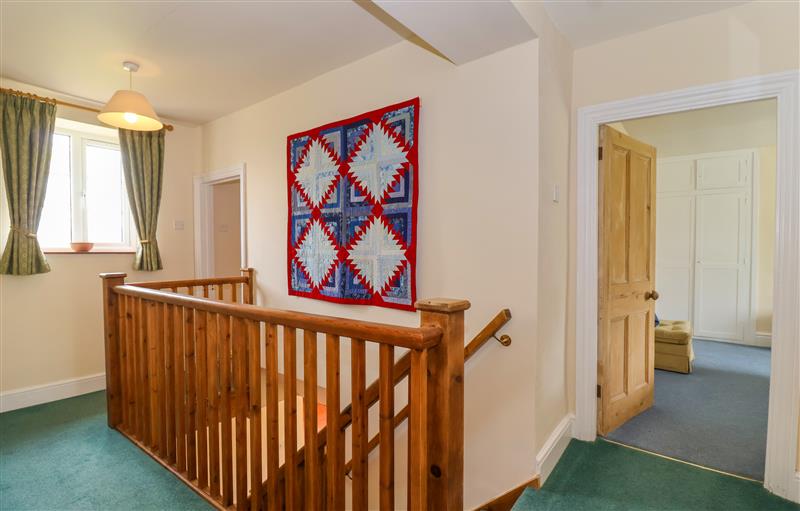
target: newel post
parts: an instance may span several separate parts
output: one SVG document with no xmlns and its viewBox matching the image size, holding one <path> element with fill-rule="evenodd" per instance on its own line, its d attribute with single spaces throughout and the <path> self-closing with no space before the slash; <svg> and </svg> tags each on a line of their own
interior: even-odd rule
<svg viewBox="0 0 800 511">
<path fill-rule="evenodd" d="M 247 278 L 247 281 L 245 285 L 245 290 L 243 298 L 243 302 L 247 304 L 254 304 L 255 293 L 254 268 L 249 267 L 247 268 L 243 268 L 240 270 L 242 276 Z"/>
<path fill-rule="evenodd" d="M 125 281 L 126 273 L 103 273 L 99 275 L 102 280 L 105 350 L 105 365 L 108 427 L 114 428 L 121 422 L 122 414 L 121 380 L 120 373 L 119 304 L 118 296 L 114 290 L 114 286 L 123 285 Z"/>
<path fill-rule="evenodd" d="M 428 358 L 428 490 L 428 509 L 455 511 L 463 511 L 463 496 L 464 474 L 463 468 L 464 450 L 464 311 L 471 307 L 467 300 L 441 299 L 419 300 L 414 306 L 421 312 L 420 324 L 424 326 L 439 326 L 443 332 L 441 343 L 429 351 Z"/>
</svg>

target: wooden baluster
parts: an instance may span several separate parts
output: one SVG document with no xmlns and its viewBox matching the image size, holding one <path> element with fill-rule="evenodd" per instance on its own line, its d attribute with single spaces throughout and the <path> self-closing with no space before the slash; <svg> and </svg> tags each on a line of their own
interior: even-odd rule
<svg viewBox="0 0 800 511">
<path fill-rule="evenodd" d="M 304 330 L 304 396 L 303 400 L 304 412 L 304 424 L 305 442 L 304 447 L 305 461 L 304 465 L 305 485 L 305 497 L 306 509 L 314 511 L 322 509 L 322 500 L 320 484 L 320 466 L 318 442 L 317 400 L 317 333 L 309 330 Z"/>
<path fill-rule="evenodd" d="M 367 411 L 365 399 L 366 383 L 366 361 L 365 340 L 352 339 L 351 344 L 352 424 L 352 453 L 353 463 L 352 467 L 353 497 L 352 507 L 356 511 L 366 510 L 368 503 L 368 475 L 367 471 L 368 445 Z"/>
<path fill-rule="evenodd" d="M 379 487 L 380 509 L 384 511 L 392 511 L 395 507 L 394 496 L 394 384 L 392 376 L 394 364 L 394 346 L 381 343 L 379 355 L 379 378 L 380 406 L 379 410 L 380 480 Z"/>
<path fill-rule="evenodd" d="M 224 290 L 222 285 L 218 284 L 216 286 L 215 284 L 216 298 L 218 300 L 224 300 Z"/>
<path fill-rule="evenodd" d="M 280 462 L 279 442 L 278 375 L 278 346 L 277 325 L 269 323 L 266 327 L 266 391 L 267 449 L 267 486 L 268 510 L 279 510 L 278 474 Z M 260 372 L 260 367 L 255 368 Z"/>
<path fill-rule="evenodd" d="M 285 453 L 284 457 L 285 505 L 287 511 L 299 510 L 298 493 L 297 440 L 297 425 L 296 352 L 296 329 L 292 327 L 284 327 L 283 332 L 284 342 L 284 435 Z M 277 473 L 269 473 L 270 480 L 274 478 L 277 484 Z"/>
<path fill-rule="evenodd" d="M 206 358 L 207 344 L 207 312 L 196 310 L 195 315 L 195 336 L 197 375 L 196 400 L 196 421 L 198 462 L 197 473 L 198 485 L 202 490 L 208 487 L 208 457 L 207 422 L 206 418 L 208 389 L 207 388 L 207 362 Z"/>
<path fill-rule="evenodd" d="M 176 287 L 172 287 L 171 290 L 174 293 L 178 293 L 178 288 Z"/>
<path fill-rule="evenodd" d="M 156 346 L 157 397 L 158 453 L 163 460 L 167 457 L 167 443 L 166 390 L 166 367 L 165 363 L 166 357 L 165 353 L 164 330 L 164 303 L 155 303 L 155 321 L 154 319 Z"/>
<path fill-rule="evenodd" d="M 163 305 L 164 350 L 166 387 L 165 400 L 165 409 L 164 420 L 166 423 L 166 456 L 168 463 L 174 466 L 176 461 L 176 439 L 175 416 L 175 376 L 174 355 L 175 333 L 173 328 L 174 324 L 174 310 L 175 306 L 170 304 Z"/>
<path fill-rule="evenodd" d="M 326 337 L 326 398 L 327 416 L 326 420 L 327 442 L 326 469 L 327 510 L 344 510 L 344 496 L 345 492 L 344 477 L 344 436 L 342 430 L 338 427 L 341 409 L 340 400 L 340 337 L 329 333 Z"/>
<path fill-rule="evenodd" d="M 187 307 L 184 312 L 184 331 L 186 374 L 186 421 L 187 443 L 187 475 L 190 480 L 197 479 L 197 435 L 196 414 L 197 406 L 196 391 L 197 373 L 196 360 L 195 317 L 195 310 Z"/>
<path fill-rule="evenodd" d="M 203 297 L 205 298 L 209 298 L 209 287 L 208 285 L 204 285 L 202 286 L 203 290 Z"/>
<path fill-rule="evenodd" d="M 146 301 L 145 305 L 146 311 L 146 334 L 148 353 L 148 378 L 149 400 L 149 426 L 150 434 L 147 444 L 155 453 L 159 451 L 159 396 L 158 381 L 159 375 L 157 358 L 158 342 L 158 333 L 157 310 L 156 303 L 151 301 Z"/>
<path fill-rule="evenodd" d="M 261 323 L 257 321 L 248 321 L 248 333 L 247 338 L 248 344 L 247 357 L 248 365 L 247 369 L 249 384 L 249 403 L 250 445 L 250 486 L 251 490 L 250 507 L 251 511 L 258 511 L 261 507 L 261 488 L 263 483 L 262 470 L 261 405 L 261 335 L 260 331 Z M 272 344 L 276 344 L 274 338 Z"/>
<path fill-rule="evenodd" d="M 175 306 L 172 317 L 175 342 L 174 347 L 175 409 L 174 416 L 176 439 L 176 469 L 182 473 L 186 472 L 187 463 L 186 444 L 186 376 L 184 330 L 184 307 Z"/>
<path fill-rule="evenodd" d="M 243 319 L 234 317 L 232 328 L 233 367 L 235 391 L 234 396 L 234 408 L 236 415 L 236 455 L 235 459 L 236 469 L 236 508 L 240 510 L 248 509 L 247 498 L 247 429 L 246 418 L 247 414 L 246 389 L 246 339 L 245 335 L 246 329 Z"/>
<path fill-rule="evenodd" d="M 109 427 L 114 428 L 122 422 L 121 376 L 120 365 L 120 343 L 118 317 L 118 296 L 114 290 L 115 286 L 124 284 L 125 273 L 108 273 L 101 275 L 103 288 L 104 324 L 106 375 L 107 423 Z"/>
<path fill-rule="evenodd" d="M 233 449 L 232 416 L 231 409 L 233 402 L 233 393 L 231 373 L 232 363 L 232 348 L 231 344 L 232 326 L 232 317 L 222 315 L 220 319 L 220 387 L 221 393 L 220 398 L 220 409 L 222 433 L 222 503 L 226 508 L 233 503 Z"/>
<path fill-rule="evenodd" d="M 136 361 L 137 346 L 135 325 L 134 320 L 135 306 L 135 299 L 129 296 L 122 296 L 125 303 L 125 341 L 127 346 L 128 358 L 128 369 L 126 385 L 128 389 L 127 397 L 128 401 L 127 405 L 129 412 L 129 432 L 136 438 L 138 438 L 139 432 L 137 409 L 137 397 L 138 377 Z"/>
<path fill-rule="evenodd" d="M 411 408 L 410 415 L 409 436 L 410 434 L 408 463 L 409 469 L 409 499 L 408 508 L 412 511 L 420 511 L 428 509 L 428 492 L 427 488 L 428 470 L 428 382 L 427 374 L 428 356 L 428 350 L 419 351 L 411 350 L 411 370 L 409 399 Z"/>
<path fill-rule="evenodd" d="M 119 367 L 120 403 L 121 421 L 119 426 L 127 433 L 131 433 L 131 422 L 128 409 L 128 397 L 131 387 L 128 386 L 128 366 L 130 358 L 126 341 L 125 306 L 125 296 L 121 295 L 117 295 L 116 299 L 117 303 L 117 317 L 116 322 L 117 326 L 120 360 Z"/>
<path fill-rule="evenodd" d="M 232 303 L 236 303 L 238 302 L 237 291 L 237 284 L 233 283 L 230 284 L 231 294 L 231 301 Z"/>
<path fill-rule="evenodd" d="M 207 360 L 208 382 L 208 411 L 207 415 L 209 427 L 209 489 L 211 497 L 218 499 L 220 495 L 220 468 L 219 415 L 219 358 L 218 351 L 220 326 L 219 324 L 220 314 L 208 313 L 207 324 Z"/>
<path fill-rule="evenodd" d="M 148 357 L 146 329 L 146 310 L 144 306 L 144 302 L 141 298 L 137 298 L 134 305 L 135 309 L 135 326 L 138 344 L 137 350 L 138 372 L 138 382 L 137 389 L 139 405 L 138 413 L 139 417 L 138 421 L 140 426 L 139 439 L 145 446 L 149 441 L 149 393 L 148 371 L 147 367 Z"/>
</svg>

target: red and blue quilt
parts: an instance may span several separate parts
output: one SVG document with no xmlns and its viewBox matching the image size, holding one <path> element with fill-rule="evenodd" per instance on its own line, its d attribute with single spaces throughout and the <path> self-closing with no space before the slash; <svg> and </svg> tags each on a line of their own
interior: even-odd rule
<svg viewBox="0 0 800 511">
<path fill-rule="evenodd" d="M 287 140 L 287 159 L 289 215 L 288 236 L 288 293 L 294 295 L 347 304 L 366 304 L 412 311 L 416 296 L 416 225 L 419 178 L 418 155 L 419 97 L 411 100 L 289 136 Z"/>
</svg>

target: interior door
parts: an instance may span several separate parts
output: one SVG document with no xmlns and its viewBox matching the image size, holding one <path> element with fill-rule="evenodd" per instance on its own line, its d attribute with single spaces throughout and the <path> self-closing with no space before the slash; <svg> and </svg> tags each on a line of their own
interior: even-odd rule
<svg viewBox="0 0 800 511">
<path fill-rule="evenodd" d="M 634 416 L 652 406 L 654 393 L 654 302 L 659 296 L 654 290 L 655 256 L 655 221 L 656 149 L 607 126 L 603 126 L 600 133 L 601 149 L 599 167 L 599 230 L 600 234 L 599 259 L 598 394 L 598 430 L 601 435 L 607 434 Z"/>
</svg>

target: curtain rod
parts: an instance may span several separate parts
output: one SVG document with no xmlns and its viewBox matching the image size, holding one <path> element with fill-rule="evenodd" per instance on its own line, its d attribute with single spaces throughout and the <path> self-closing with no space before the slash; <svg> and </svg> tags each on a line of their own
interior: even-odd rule
<svg viewBox="0 0 800 511">
<path fill-rule="evenodd" d="M 36 94 L 29 93 L 13 89 L 5 88 L 0 88 L 0 92 L 29 98 L 44 102 L 92 112 L 98 113 L 101 111 L 95 108 L 51 98 L 36 95 Z M 174 127 L 169 124 L 164 124 L 164 128 L 168 131 L 173 131 Z"/>
</svg>

